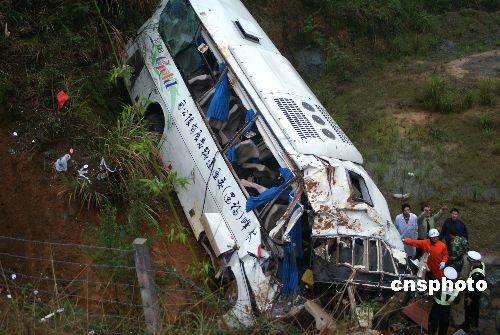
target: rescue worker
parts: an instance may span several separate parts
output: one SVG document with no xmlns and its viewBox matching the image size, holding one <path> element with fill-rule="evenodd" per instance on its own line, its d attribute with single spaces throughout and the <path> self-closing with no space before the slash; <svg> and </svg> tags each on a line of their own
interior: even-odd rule
<svg viewBox="0 0 500 335">
<path fill-rule="evenodd" d="M 480 280 L 485 280 L 485 266 L 484 262 L 480 262 L 482 257 L 480 253 L 475 251 L 469 251 L 467 254 L 467 259 L 470 265 L 469 276 L 473 280 L 474 284 L 473 283 L 474 290 L 470 291 L 465 289 L 464 309 L 465 313 L 465 322 L 459 327 L 466 331 L 470 330 L 471 327 L 478 327 L 481 292 L 476 289 L 476 283 Z"/>
<path fill-rule="evenodd" d="M 434 335 L 438 329 L 438 335 L 446 335 L 449 324 L 449 317 L 452 303 L 458 304 L 459 300 L 458 298 L 459 291 L 454 288 L 446 287 L 441 287 L 441 289 L 434 294 L 432 307 L 429 314 L 428 325 L 428 333 Z M 448 279 L 454 282 L 457 279 L 458 275 L 456 271 L 453 267 L 446 267 L 444 270 L 444 276 Z"/>
<path fill-rule="evenodd" d="M 447 264 L 448 266 L 452 266 L 457 272 L 459 276 L 462 270 L 464 262 L 464 256 L 468 250 L 468 242 L 463 236 L 458 236 L 454 227 L 452 227 L 449 232 L 451 240 L 450 247 L 448 251 L 449 255 L 449 260 Z"/>
<path fill-rule="evenodd" d="M 409 245 L 414 246 L 418 248 L 422 248 L 424 251 L 429 253 L 429 256 L 427 260 L 427 265 L 430 271 L 430 275 L 428 271 L 428 279 L 441 279 L 443 276 L 443 270 L 448 259 L 448 252 L 446 246 L 443 242 L 439 241 L 439 231 L 435 228 L 429 230 L 428 236 L 429 238 L 425 240 L 420 240 L 405 238 L 402 240 L 405 245 Z"/>
</svg>

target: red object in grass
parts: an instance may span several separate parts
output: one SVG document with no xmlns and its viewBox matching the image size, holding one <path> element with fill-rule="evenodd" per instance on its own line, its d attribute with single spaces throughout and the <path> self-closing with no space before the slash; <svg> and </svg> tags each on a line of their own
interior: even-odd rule
<svg viewBox="0 0 500 335">
<path fill-rule="evenodd" d="M 65 91 L 61 90 L 57 93 L 56 97 L 58 106 L 58 111 L 60 111 L 63 107 L 65 103 L 69 100 L 69 96 Z"/>
</svg>

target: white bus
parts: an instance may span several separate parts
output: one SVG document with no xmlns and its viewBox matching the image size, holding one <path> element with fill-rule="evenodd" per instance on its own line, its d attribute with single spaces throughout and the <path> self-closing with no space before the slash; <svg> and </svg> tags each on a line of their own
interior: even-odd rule
<svg viewBox="0 0 500 335">
<path fill-rule="evenodd" d="M 133 101 L 146 97 L 151 101 L 145 114 L 152 128 L 161 134 L 159 149 L 164 164 L 190 180 L 188 186 L 176 190 L 185 214 L 195 235 L 209 252 L 217 275 L 236 282 L 237 292 L 233 308 L 226 316 L 247 325 L 252 323 L 256 313 L 271 315 L 275 302 L 285 295 L 297 293 L 302 273 L 312 270 L 315 290 L 323 284 L 341 283 L 348 279 L 356 284 L 377 289 L 390 288 L 390 282 L 407 274 L 406 257 L 399 233 L 392 223 L 386 200 L 362 166 L 363 160 L 361 154 L 332 118 L 290 63 L 278 50 L 241 2 L 237 0 L 165 0 L 127 45 L 128 63 L 135 71 L 127 82 Z"/>
</svg>

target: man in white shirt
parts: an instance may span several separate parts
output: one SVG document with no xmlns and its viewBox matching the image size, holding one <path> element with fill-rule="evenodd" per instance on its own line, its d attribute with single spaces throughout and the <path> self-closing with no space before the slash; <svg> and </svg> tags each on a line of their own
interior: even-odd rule
<svg viewBox="0 0 500 335">
<path fill-rule="evenodd" d="M 411 213 L 410 204 L 402 204 L 402 213 L 396 216 L 394 223 L 401 236 L 402 239 L 407 238 L 414 239 L 418 239 L 418 231 L 417 216 L 413 213 Z M 404 245 L 405 251 L 410 258 L 414 258 L 416 252 L 416 248 L 412 246 Z"/>
</svg>

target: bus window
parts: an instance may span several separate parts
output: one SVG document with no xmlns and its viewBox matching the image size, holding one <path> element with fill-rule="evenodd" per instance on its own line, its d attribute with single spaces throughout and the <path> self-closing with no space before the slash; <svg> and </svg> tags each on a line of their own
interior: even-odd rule
<svg viewBox="0 0 500 335">
<path fill-rule="evenodd" d="M 190 45 L 194 38 L 198 30 L 200 23 L 193 10 L 185 0 L 170 0 L 167 4 L 163 12 L 161 13 L 159 23 L 159 32 L 163 40 L 174 57 L 180 52 Z"/>
</svg>

